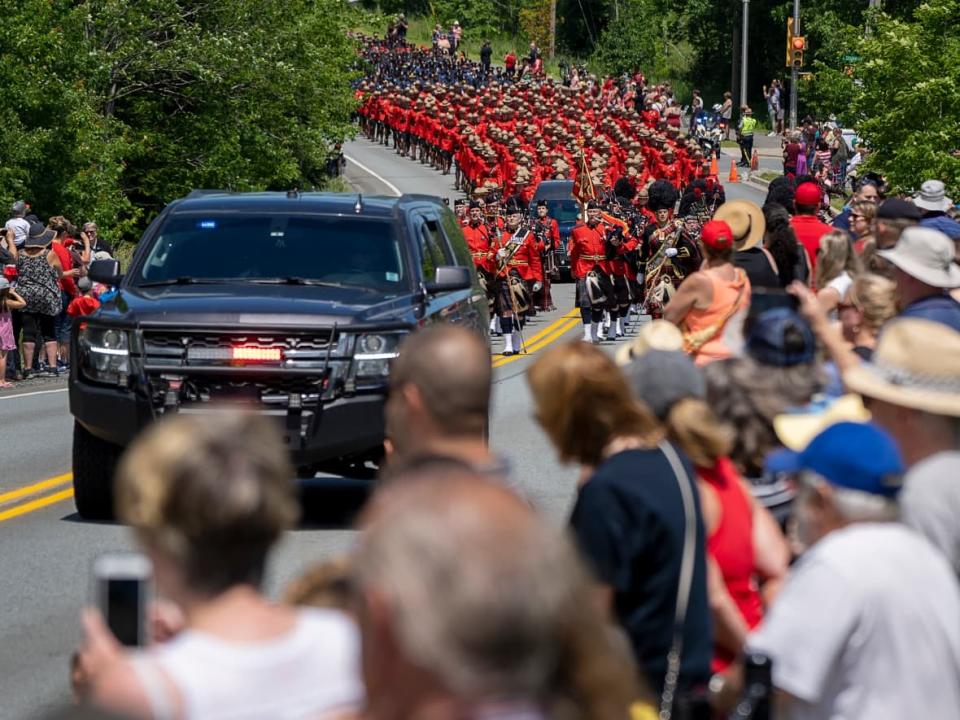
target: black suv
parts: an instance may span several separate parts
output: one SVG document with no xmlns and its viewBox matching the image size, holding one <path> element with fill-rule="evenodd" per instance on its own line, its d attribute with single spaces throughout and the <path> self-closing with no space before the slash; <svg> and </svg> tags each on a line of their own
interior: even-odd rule
<svg viewBox="0 0 960 720">
<path fill-rule="evenodd" d="M 366 466 L 381 455 L 384 432 L 383 413 L 390 363 L 403 336 L 418 327 L 440 321 L 460 323 L 487 333 L 486 298 L 476 279 L 469 251 L 453 214 L 437 198 L 415 195 L 390 198 L 317 193 L 277 192 L 238 194 L 215 191 L 197 191 L 168 205 L 144 233 L 125 276 L 116 261 L 93 262 L 90 278 L 117 287 L 117 294 L 92 316 L 75 321 L 69 407 L 74 417 L 73 466 L 76 508 L 84 518 L 106 518 L 113 513 L 112 475 L 119 454 L 147 424 L 167 412 L 216 413 L 224 404 L 239 402 L 277 418 L 283 425 L 294 463 L 304 478 L 318 471 L 346 472 Z"/>
</svg>

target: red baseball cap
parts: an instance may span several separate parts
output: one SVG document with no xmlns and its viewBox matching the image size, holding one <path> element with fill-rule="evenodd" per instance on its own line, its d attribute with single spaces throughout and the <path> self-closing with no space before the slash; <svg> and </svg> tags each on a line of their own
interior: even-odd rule
<svg viewBox="0 0 960 720">
<path fill-rule="evenodd" d="M 795 193 L 795 201 L 797 205 L 814 206 L 820 205 L 821 200 L 821 192 L 819 186 L 813 182 L 804 182 L 797 187 Z"/>
<path fill-rule="evenodd" d="M 704 245 L 713 249 L 725 249 L 732 248 L 734 243 L 734 235 L 728 223 L 722 220 L 711 220 L 704 224 L 701 231 L 701 239 Z"/>
</svg>

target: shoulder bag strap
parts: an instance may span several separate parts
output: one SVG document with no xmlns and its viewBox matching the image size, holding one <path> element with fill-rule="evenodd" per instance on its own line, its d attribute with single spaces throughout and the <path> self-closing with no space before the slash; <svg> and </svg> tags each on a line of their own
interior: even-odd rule
<svg viewBox="0 0 960 720">
<path fill-rule="evenodd" d="M 671 720 L 680 673 L 683 639 L 683 631 L 691 590 L 696 549 L 696 512 L 691 480 L 674 448 L 667 441 L 660 441 L 659 446 L 669 463 L 679 487 L 684 511 L 684 541 L 676 603 L 673 640 L 667 658 L 667 669 L 660 705 L 659 720 Z"/>
</svg>

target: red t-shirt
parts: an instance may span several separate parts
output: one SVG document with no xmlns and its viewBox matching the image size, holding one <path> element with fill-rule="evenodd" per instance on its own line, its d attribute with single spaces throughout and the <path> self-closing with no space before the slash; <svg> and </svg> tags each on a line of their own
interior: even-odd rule
<svg viewBox="0 0 960 720">
<path fill-rule="evenodd" d="M 797 165 L 797 158 L 801 151 L 800 143 L 792 142 L 786 145 L 785 150 L 785 156 L 784 163 L 785 167 L 796 169 Z"/>
<path fill-rule="evenodd" d="M 68 249 L 58 242 L 54 242 L 50 245 L 55 253 L 56 253 L 64 272 L 74 268 L 73 259 Z M 79 293 L 74 278 L 70 277 L 65 277 L 59 280 L 60 289 L 64 291 L 72 298 L 77 297 Z"/>
<path fill-rule="evenodd" d="M 791 225 L 795 232 L 797 239 L 806 249 L 810 260 L 811 280 L 815 277 L 817 258 L 817 252 L 820 247 L 820 237 L 834 230 L 832 226 L 822 223 L 817 217 L 808 215 L 796 215 L 791 218 Z"/>
</svg>

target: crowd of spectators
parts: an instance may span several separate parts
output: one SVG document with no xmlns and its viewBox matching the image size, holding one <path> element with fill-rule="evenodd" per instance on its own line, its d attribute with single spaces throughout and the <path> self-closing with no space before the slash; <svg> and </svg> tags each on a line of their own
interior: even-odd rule
<svg viewBox="0 0 960 720">
<path fill-rule="evenodd" d="M 0 282 L 0 388 L 9 388 L 13 383 L 36 377 L 55 377 L 69 372 L 71 331 L 74 317 L 88 315 L 99 307 L 99 296 L 108 289 L 91 283 L 86 273 L 91 261 L 112 258 L 113 249 L 108 241 L 101 237 L 96 223 L 86 222 L 79 229 L 63 216 L 52 216 L 43 224 L 23 200 L 12 204 L 10 218 L 6 221 L 0 246 L 0 264 L 4 270 Z"/>
</svg>

